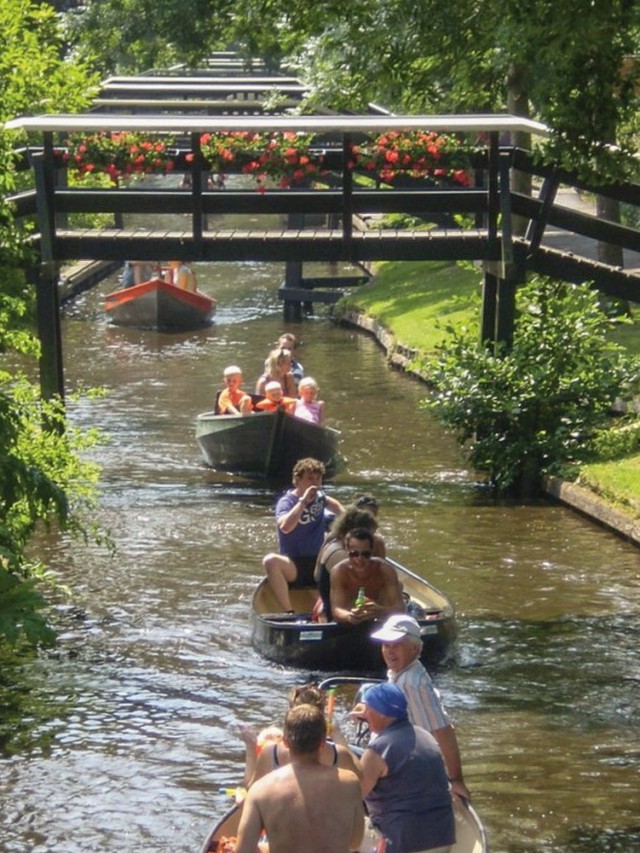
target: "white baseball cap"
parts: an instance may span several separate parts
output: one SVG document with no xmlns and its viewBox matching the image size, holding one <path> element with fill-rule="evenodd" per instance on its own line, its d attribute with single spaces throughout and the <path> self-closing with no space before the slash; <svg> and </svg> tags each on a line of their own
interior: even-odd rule
<svg viewBox="0 0 640 853">
<path fill-rule="evenodd" d="M 390 616 L 379 630 L 370 635 L 372 639 L 387 643 L 397 642 L 408 636 L 420 640 L 421 638 L 421 632 L 419 623 L 412 617 L 405 614 L 395 614 Z"/>
</svg>

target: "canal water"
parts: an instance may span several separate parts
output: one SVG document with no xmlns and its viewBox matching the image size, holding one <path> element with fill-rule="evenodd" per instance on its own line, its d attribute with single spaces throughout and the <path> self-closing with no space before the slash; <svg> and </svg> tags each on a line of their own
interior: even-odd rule
<svg viewBox="0 0 640 853">
<path fill-rule="evenodd" d="M 5 853 L 130 853 L 141 851 L 196 852 L 213 821 L 231 803 L 224 791 L 240 781 L 244 759 L 237 727 L 281 720 L 289 688 L 309 675 L 268 664 L 250 647 L 249 600 L 261 573 L 261 554 L 274 546 L 273 491 L 261 485 L 204 468 L 194 437 L 194 416 L 210 408 L 225 365 L 238 362 L 251 386 L 272 343 L 283 329 L 276 291 L 283 277 L 280 266 L 241 264 L 196 265 L 201 288 L 219 299 L 216 322 L 209 330 L 171 335 L 111 327 L 104 318 L 102 296 L 118 285 L 115 278 L 77 300 L 65 313 L 63 328 L 67 388 L 102 386 L 106 394 L 97 400 L 68 403 L 73 423 L 105 430 L 106 442 L 95 454 L 103 466 L 98 521 L 111 533 L 116 551 L 43 535 L 38 546 L 64 590 L 56 592 L 54 618 L 60 632 L 59 646 L 36 661 L 1 673 L 0 848 Z M 640 679 L 640 554 L 634 547 L 566 508 L 549 502 L 523 504 L 495 501 L 464 466 L 456 445 L 419 406 L 426 390 L 419 383 L 389 368 L 373 339 L 317 315 L 292 329 L 303 339 L 299 359 L 320 384 L 329 423 L 341 430 L 344 467 L 328 489 L 344 503 L 366 490 L 381 501 L 381 527 L 389 553 L 445 590 L 457 606 L 458 639 L 452 664 L 434 676 L 458 730 L 466 777 L 495 853 L 640 850 L 638 687 Z"/>
</svg>

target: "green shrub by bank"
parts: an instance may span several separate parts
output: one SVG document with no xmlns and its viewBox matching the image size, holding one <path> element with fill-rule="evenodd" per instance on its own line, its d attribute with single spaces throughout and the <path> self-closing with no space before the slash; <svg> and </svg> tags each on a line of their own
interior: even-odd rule
<svg viewBox="0 0 640 853">
<path fill-rule="evenodd" d="M 599 307 L 597 294 L 587 286 L 575 286 L 533 276 L 517 293 L 517 312 L 512 349 L 495 354 L 478 341 L 478 335 L 449 328 L 449 335 L 428 367 L 436 389 L 427 404 L 446 427 L 452 429 L 467 449 L 472 466 L 488 475 L 489 482 L 500 492 L 533 493 L 539 489 L 543 475 L 564 473 L 567 467 L 591 457 L 596 433 L 607 423 L 613 399 L 629 393 L 636 371 L 637 363 L 606 338 L 611 324 Z"/>
</svg>

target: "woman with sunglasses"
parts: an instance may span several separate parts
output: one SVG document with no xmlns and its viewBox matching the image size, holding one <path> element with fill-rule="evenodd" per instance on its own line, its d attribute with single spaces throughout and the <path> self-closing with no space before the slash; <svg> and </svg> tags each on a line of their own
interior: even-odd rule
<svg viewBox="0 0 640 853">
<path fill-rule="evenodd" d="M 338 563 L 331 571 L 330 582 L 330 600 L 333 619 L 337 622 L 356 624 L 365 621 L 383 618 L 394 613 L 400 613 L 405 611 L 400 582 L 393 567 L 381 559 L 373 556 L 374 539 L 370 531 L 363 528 L 356 528 L 349 533 L 345 540 L 347 558 Z M 364 603 L 356 605 L 356 600 L 362 587 L 365 598 Z"/>
</svg>

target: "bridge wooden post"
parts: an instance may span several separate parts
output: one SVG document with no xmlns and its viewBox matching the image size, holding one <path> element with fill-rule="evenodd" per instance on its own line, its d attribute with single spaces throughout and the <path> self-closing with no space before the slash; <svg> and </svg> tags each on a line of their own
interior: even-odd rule
<svg viewBox="0 0 640 853">
<path fill-rule="evenodd" d="M 481 340 L 496 354 L 499 346 L 510 350 L 513 343 L 517 287 L 526 280 L 525 264 L 516 262 L 513 243 L 513 220 L 511 204 L 510 172 L 512 164 L 512 156 L 510 151 L 500 151 L 496 134 L 492 134 L 489 155 L 489 188 L 487 232 L 490 245 L 498 240 L 498 217 L 501 227 L 499 246 L 500 253 L 498 261 L 485 262 L 481 323 Z"/>
<path fill-rule="evenodd" d="M 200 133 L 191 133 L 191 148 L 193 156 L 192 169 L 192 185 L 191 190 L 193 202 L 192 217 L 192 227 L 193 241 L 197 257 L 201 256 L 202 252 L 204 221 L 202 192 L 203 170 L 203 160 L 200 142 Z"/>
<path fill-rule="evenodd" d="M 352 139 L 351 134 L 346 133 L 342 135 L 343 153 L 342 194 L 342 220 L 343 238 L 346 242 L 350 241 L 353 235 L 353 174 L 351 165 L 352 157 Z"/>
<path fill-rule="evenodd" d="M 36 310 L 38 334 L 41 346 L 39 365 L 41 393 L 44 399 L 49 399 L 57 395 L 64 400 L 64 383 L 58 285 L 59 271 L 55 256 L 55 229 L 53 144 L 51 133 L 44 133 L 43 153 L 34 153 L 32 157 L 36 187 L 38 197 L 37 218 L 40 237 L 40 261 L 36 283 Z"/>
<path fill-rule="evenodd" d="M 285 263 L 285 278 L 283 287 L 286 292 L 287 288 L 298 290 L 303 289 L 303 262 L 298 260 L 287 260 Z M 288 300 L 285 293 L 283 304 L 283 322 L 298 322 L 302 320 L 303 316 L 303 304 L 298 300 Z M 304 214 L 296 213 L 292 213 L 287 215 L 287 228 L 298 230 L 304 227 Z M 311 311 L 311 304 L 305 303 Z"/>
</svg>

